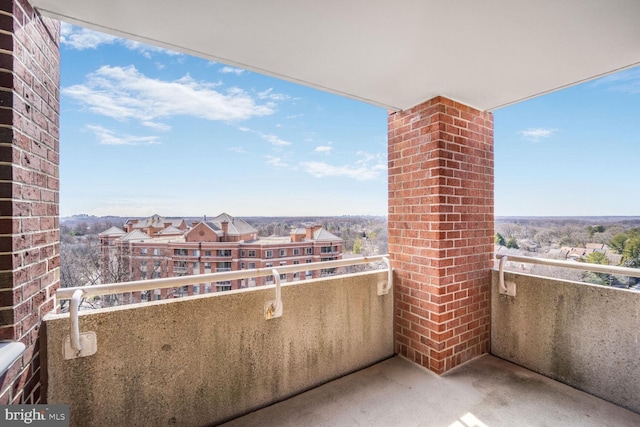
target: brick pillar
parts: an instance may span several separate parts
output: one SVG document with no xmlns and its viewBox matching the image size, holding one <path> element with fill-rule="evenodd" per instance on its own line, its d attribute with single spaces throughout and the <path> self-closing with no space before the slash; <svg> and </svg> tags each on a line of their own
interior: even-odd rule
<svg viewBox="0 0 640 427">
<path fill-rule="evenodd" d="M 395 287 L 395 340 L 396 352 L 439 374 L 489 350 L 490 296 L 490 270 L 492 265 L 494 224 L 493 167 L 493 115 L 438 96 L 411 109 L 389 115 L 389 251 L 397 279 Z"/>
<path fill-rule="evenodd" d="M 26 352 L 0 379 L 0 403 L 37 403 L 41 402 L 39 341 L 38 336 L 41 317 L 54 309 L 53 293 L 59 286 L 59 220 L 58 216 L 59 112 L 59 22 L 38 16 L 26 0 L 3 0 L 0 5 L 0 144 L 0 339 L 19 340 L 27 346 Z"/>
</svg>

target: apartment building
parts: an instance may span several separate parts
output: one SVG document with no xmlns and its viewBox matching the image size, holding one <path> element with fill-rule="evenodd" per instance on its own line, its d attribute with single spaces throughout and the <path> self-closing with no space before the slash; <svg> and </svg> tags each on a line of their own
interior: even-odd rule
<svg viewBox="0 0 640 427">
<path fill-rule="evenodd" d="M 167 219 L 157 215 L 140 220 L 136 219 L 128 220 L 122 228 L 113 227 L 99 234 L 106 277 L 112 277 L 116 281 L 138 280 L 259 268 L 275 268 L 282 266 L 342 259 L 343 240 L 320 226 L 312 225 L 292 229 L 289 236 L 258 237 L 258 230 L 242 219 L 223 213 L 212 219 L 205 219 L 189 224 L 183 219 Z M 264 285 L 274 283 L 273 276 L 259 278 L 206 283 L 178 290 L 180 295 L 206 293 Z M 284 274 L 279 275 L 282 281 L 294 281 L 334 274 L 332 269 Z M 172 296 L 165 290 L 156 292 L 156 300 Z"/>
</svg>

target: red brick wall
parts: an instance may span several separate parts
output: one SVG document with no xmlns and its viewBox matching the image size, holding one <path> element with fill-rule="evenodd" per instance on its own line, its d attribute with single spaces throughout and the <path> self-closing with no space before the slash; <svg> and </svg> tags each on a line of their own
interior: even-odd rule
<svg viewBox="0 0 640 427">
<path fill-rule="evenodd" d="M 389 159 L 389 250 L 396 276 L 395 295 L 395 344 L 398 353 L 439 374 L 489 350 L 490 293 L 490 271 L 493 252 L 494 201 L 493 190 L 493 118 L 491 113 L 482 112 L 440 96 L 406 111 L 390 114 L 388 119 Z"/>
<path fill-rule="evenodd" d="M 26 353 L 0 379 L 0 403 L 40 403 L 40 362 L 38 333 L 42 316 L 53 309 L 53 294 L 59 285 L 58 159 L 59 153 L 58 119 L 59 105 L 59 23 L 36 15 L 26 0 L 5 0 L 0 3 L 0 76 L 0 335 L 0 339 L 21 340 L 27 347 Z"/>
</svg>

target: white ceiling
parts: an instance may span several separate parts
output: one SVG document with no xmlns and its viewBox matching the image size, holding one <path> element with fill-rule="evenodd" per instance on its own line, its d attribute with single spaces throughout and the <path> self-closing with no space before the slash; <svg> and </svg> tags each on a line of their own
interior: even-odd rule
<svg viewBox="0 0 640 427">
<path fill-rule="evenodd" d="M 343 95 L 394 110 L 409 108 L 435 96 L 441 95 L 483 110 L 490 110 L 632 66 L 640 64 L 640 0 L 271 0 L 29 0 L 43 15 L 113 34 L 203 57 Z"/>
</svg>

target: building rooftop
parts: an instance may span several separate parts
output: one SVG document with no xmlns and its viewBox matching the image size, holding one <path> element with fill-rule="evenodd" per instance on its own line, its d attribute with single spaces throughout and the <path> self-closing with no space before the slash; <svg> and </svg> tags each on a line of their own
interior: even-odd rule
<svg viewBox="0 0 640 427">
<path fill-rule="evenodd" d="M 152 237 L 145 233 L 137 229 L 132 231 L 121 237 L 120 238 L 119 240 L 124 241 L 139 241 L 148 240 L 152 239 Z"/>
<path fill-rule="evenodd" d="M 218 229 L 222 229 L 222 223 L 227 221 L 228 225 L 228 234 L 233 236 L 234 235 L 241 235 L 255 233 L 259 231 L 251 226 L 243 219 L 234 217 L 226 213 L 222 213 L 206 223 L 212 223 L 216 225 Z"/>
<path fill-rule="evenodd" d="M 320 228 L 314 232 L 314 237 L 313 235 L 314 240 L 319 241 L 331 241 L 342 240 L 342 239 L 330 232 L 323 228 Z"/>
<path fill-rule="evenodd" d="M 125 231 L 115 226 L 113 226 L 97 235 L 100 237 L 122 236 L 123 236 L 127 234 Z"/>
</svg>

